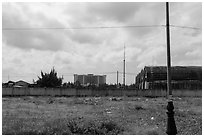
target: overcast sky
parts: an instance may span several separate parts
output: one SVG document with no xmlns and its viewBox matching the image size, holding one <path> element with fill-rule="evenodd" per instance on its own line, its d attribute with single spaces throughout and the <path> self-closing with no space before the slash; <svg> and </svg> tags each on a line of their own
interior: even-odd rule
<svg viewBox="0 0 204 137">
<path fill-rule="evenodd" d="M 16 81 L 23 80 L 30 82 L 37 80 L 41 70 L 48 73 L 53 66 L 59 75 L 64 77 L 63 83 L 69 81 L 73 82 L 73 74 L 86 74 L 90 73 L 97 74 L 103 74 L 107 75 L 107 83 L 116 83 L 116 71 L 123 72 L 123 54 L 124 42 L 126 47 L 126 79 L 126 84 L 134 83 L 136 74 L 139 73 L 144 66 L 166 65 L 166 35 L 165 26 L 166 22 L 165 3 L 140 3 L 136 2 L 128 3 L 107 3 L 102 3 L 2 3 L 2 28 L 25 28 L 18 30 L 2 30 L 2 78 L 3 82 L 10 80 Z M 202 33 L 201 29 L 193 29 L 177 27 L 171 27 L 171 60 L 172 66 L 183 65 L 187 66 L 202 65 Z M 202 3 L 186 3 L 170 3 L 170 24 L 177 26 L 185 26 L 198 28 L 202 28 Z M 117 27 L 119 26 L 154 26 L 152 27 L 119 28 L 89 29 L 83 29 L 89 27 Z M 84 28 L 82 29 L 34 29 L 36 28 Z M 122 74 L 119 72 L 119 82 L 122 83 Z"/>
</svg>

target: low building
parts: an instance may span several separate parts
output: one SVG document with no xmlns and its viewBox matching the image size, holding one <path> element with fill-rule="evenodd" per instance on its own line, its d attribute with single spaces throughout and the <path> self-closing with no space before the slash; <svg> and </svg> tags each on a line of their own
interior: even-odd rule
<svg viewBox="0 0 204 137">
<path fill-rule="evenodd" d="M 92 75 L 94 74 L 82 75 L 74 74 L 74 83 L 78 82 L 82 85 L 84 86 L 93 85 L 99 86 L 99 85 L 107 83 L 106 82 L 106 75 Z"/>
<path fill-rule="evenodd" d="M 171 67 L 171 76 L 172 82 L 171 80 L 172 85 L 172 89 L 202 89 L 202 67 L 200 66 L 175 66 Z M 164 89 L 164 91 L 167 87 L 167 67 L 163 66 L 145 66 L 137 76 L 136 76 L 135 80 L 136 88 L 139 89 Z"/>
<path fill-rule="evenodd" d="M 5 88 L 19 87 L 28 87 L 30 84 L 29 83 L 22 80 L 20 80 L 16 82 L 10 81 L 9 81 L 6 83 L 2 83 L 2 87 Z"/>
<path fill-rule="evenodd" d="M 8 81 L 7 83 L 2 83 L 2 87 L 5 88 L 10 87 L 14 87 L 12 86 L 16 83 L 12 81 Z"/>
<path fill-rule="evenodd" d="M 28 87 L 29 85 L 29 83 L 22 80 L 18 80 L 20 81 L 15 82 L 14 87 Z"/>
</svg>

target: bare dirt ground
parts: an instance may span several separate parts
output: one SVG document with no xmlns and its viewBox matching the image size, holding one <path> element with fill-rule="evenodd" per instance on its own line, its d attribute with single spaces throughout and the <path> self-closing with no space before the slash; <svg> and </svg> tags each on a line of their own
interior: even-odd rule
<svg viewBox="0 0 204 137">
<path fill-rule="evenodd" d="M 75 134 L 110 134 L 133 135 L 135 134 L 140 135 L 147 135 L 154 134 L 165 135 L 166 130 L 167 118 L 166 110 L 167 102 L 166 98 L 156 98 L 134 97 L 38 97 L 27 96 L 23 97 L 2 97 L 2 134 Z M 202 98 L 174 98 L 175 116 L 174 116 L 176 123 L 178 134 L 183 135 L 202 135 Z"/>
</svg>

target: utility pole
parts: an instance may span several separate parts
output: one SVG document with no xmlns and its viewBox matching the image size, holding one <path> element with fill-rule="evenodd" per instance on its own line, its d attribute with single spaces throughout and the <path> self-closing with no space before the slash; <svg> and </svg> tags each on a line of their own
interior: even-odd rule
<svg viewBox="0 0 204 137">
<path fill-rule="evenodd" d="M 118 70 L 117 72 L 117 88 L 118 86 Z"/>
<path fill-rule="evenodd" d="M 171 80 L 171 64 L 170 47 L 170 37 L 169 20 L 169 4 L 170 3 L 166 2 L 166 27 L 167 43 L 167 97 L 168 99 L 167 112 L 166 112 L 168 117 L 167 122 L 167 128 L 166 133 L 169 135 L 175 135 L 177 134 L 176 123 L 175 125 L 174 115 L 174 111 L 173 111 L 174 109 L 172 97 L 172 93 Z"/>
<path fill-rule="evenodd" d="M 123 85 L 125 88 L 125 43 L 124 45 L 124 54 L 123 67 Z"/>
</svg>

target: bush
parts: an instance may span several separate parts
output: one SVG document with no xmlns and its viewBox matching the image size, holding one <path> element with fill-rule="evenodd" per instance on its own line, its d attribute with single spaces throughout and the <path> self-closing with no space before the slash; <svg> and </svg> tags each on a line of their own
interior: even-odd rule
<svg viewBox="0 0 204 137">
<path fill-rule="evenodd" d="M 83 122 L 83 123 L 75 119 L 76 120 L 73 120 L 69 121 L 67 126 L 68 126 L 69 129 L 72 134 L 85 135 L 103 135 L 110 134 L 114 135 L 119 134 L 122 130 L 123 132 L 123 128 L 119 127 L 115 122 L 109 120 L 101 121 L 102 122 L 97 121 L 93 122 L 95 121 L 91 121 Z"/>
<path fill-rule="evenodd" d="M 135 105 L 134 108 L 137 110 L 144 110 L 144 108 L 143 107 L 139 105 Z"/>
<path fill-rule="evenodd" d="M 120 133 L 124 130 L 114 122 L 110 120 L 98 121 L 89 120 L 85 120 L 81 118 L 70 119 L 56 119 L 52 120 L 52 119 L 44 121 L 43 119 L 39 120 L 29 119 L 25 120 L 27 121 L 18 119 L 19 120 L 12 120 L 12 124 L 10 124 L 9 128 L 3 128 L 3 130 L 2 134 L 5 135 L 104 135 L 108 134 L 111 135 L 115 135 Z"/>
<path fill-rule="evenodd" d="M 58 77 L 60 78 L 57 77 L 57 73 L 54 68 L 52 68 L 50 73 L 46 73 L 44 74 L 41 70 L 41 77 L 42 78 L 38 77 L 39 79 L 37 81 L 37 85 L 41 87 L 60 87 L 62 84 L 62 79 L 64 78 L 60 77 L 62 78 Z"/>
</svg>

